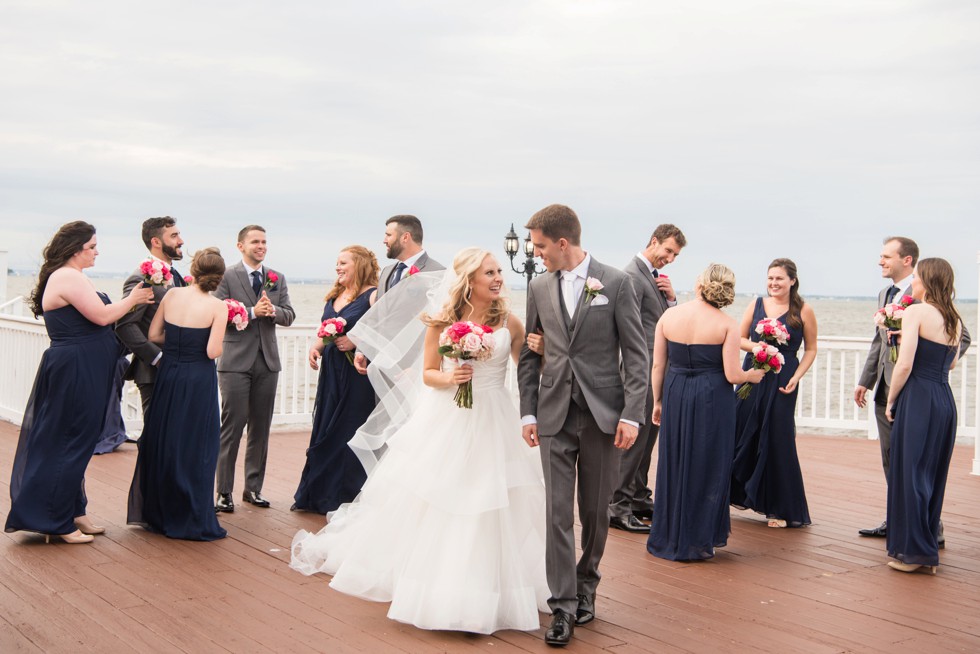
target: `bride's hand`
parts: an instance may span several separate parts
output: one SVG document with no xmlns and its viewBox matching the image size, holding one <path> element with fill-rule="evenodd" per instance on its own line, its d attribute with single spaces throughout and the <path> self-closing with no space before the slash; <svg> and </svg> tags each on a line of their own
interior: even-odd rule
<svg viewBox="0 0 980 654">
<path fill-rule="evenodd" d="M 458 385 L 463 384 L 472 380 L 473 374 L 472 367 L 468 364 L 462 363 L 458 363 L 452 372 L 452 383 Z"/>
<path fill-rule="evenodd" d="M 544 353 L 544 339 L 543 334 L 534 332 L 536 333 L 528 333 L 526 339 L 529 350 L 540 355 Z"/>
</svg>

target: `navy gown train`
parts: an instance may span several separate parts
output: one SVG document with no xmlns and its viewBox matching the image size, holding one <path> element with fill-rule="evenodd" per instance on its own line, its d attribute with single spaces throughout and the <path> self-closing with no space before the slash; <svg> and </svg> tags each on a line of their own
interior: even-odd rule
<svg viewBox="0 0 980 654">
<path fill-rule="evenodd" d="M 69 534 L 76 530 L 74 518 L 86 514 L 87 500 L 84 488 L 84 474 L 103 428 L 119 346 L 111 326 L 99 326 L 87 320 L 75 307 L 70 305 L 44 312 L 44 324 L 52 343 L 42 357 L 24 415 L 10 482 L 11 507 L 5 526 L 7 532 L 26 530 L 55 535 Z M 109 304 L 108 297 L 100 293 L 103 303 Z"/>
<path fill-rule="evenodd" d="M 347 444 L 356 431 L 367 419 L 375 407 L 376 397 L 368 378 L 358 373 L 343 353 L 332 345 L 325 347 L 321 360 L 312 431 L 306 461 L 294 499 L 294 509 L 324 514 L 335 510 L 342 504 L 350 502 L 357 496 L 366 479 L 366 474 L 359 460 Z M 346 320 L 345 333 L 349 332 L 370 307 L 371 287 L 338 311 L 334 310 L 332 301 L 326 303 L 321 321 L 339 316 Z"/>
<path fill-rule="evenodd" d="M 948 381 L 948 371 L 959 349 L 919 337 L 910 375 L 893 408 L 894 421 L 891 434 L 891 459 L 888 482 L 886 547 L 890 556 L 909 564 L 938 565 L 938 540 L 941 514 L 948 471 L 956 434 L 957 414 L 953 396 Z"/>
<path fill-rule="evenodd" d="M 730 529 L 729 490 L 734 439 L 735 413 L 735 394 L 724 373 L 722 345 L 702 344 L 689 345 L 668 341 L 668 368 L 664 382 L 657 472 L 652 525 L 646 548 L 651 554 L 669 560 L 692 560 L 712 558 L 715 547 L 725 546 Z"/>
<path fill-rule="evenodd" d="M 130 491 L 127 521 L 171 538 L 206 541 L 220 539 L 227 535 L 215 516 L 213 491 L 220 435 L 220 419 L 215 362 L 207 356 L 206 347 L 212 329 L 183 327 L 164 322 L 166 340 L 150 407 L 138 445 L 139 452 Z"/>
<path fill-rule="evenodd" d="M 803 340 L 803 329 L 789 325 L 784 314 L 778 317 L 791 335 L 787 344 L 778 346 L 785 359 L 785 363 L 779 374 L 767 373 L 759 384 L 755 385 L 747 399 L 736 401 L 736 443 L 731 485 L 731 504 L 739 508 L 756 510 L 771 519 L 784 519 L 789 527 L 798 527 L 811 524 L 796 444 L 795 415 L 798 387 L 789 394 L 781 393 L 778 389 L 786 385 L 799 367 L 797 353 Z M 756 303 L 751 325 L 766 317 L 763 300 L 760 296 Z M 742 368 L 746 370 L 751 368 L 752 354 L 747 353 Z M 753 328 L 749 333 L 753 343 L 760 340 Z"/>
</svg>

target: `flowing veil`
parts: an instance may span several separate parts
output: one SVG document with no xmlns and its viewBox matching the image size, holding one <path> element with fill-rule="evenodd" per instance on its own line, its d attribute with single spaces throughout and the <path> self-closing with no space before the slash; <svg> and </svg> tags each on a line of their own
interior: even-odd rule
<svg viewBox="0 0 980 654">
<path fill-rule="evenodd" d="M 449 290 L 457 276 L 453 269 L 443 271 L 421 272 L 405 277 L 398 285 L 397 291 L 385 293 L 362 317 L 348 335 L 359 351 L 369 359 L 368 376 L 378 398 L 378 404 L 366 421 L 356 432 L 348 443 L 369 475 L 385 451 L 388 438 L 410 417 L 418 401 L 422 386 L 425 326 L 418 317 L 423 313 L 435 314 L 440 311 L 448 298 Z"/>
</svg>

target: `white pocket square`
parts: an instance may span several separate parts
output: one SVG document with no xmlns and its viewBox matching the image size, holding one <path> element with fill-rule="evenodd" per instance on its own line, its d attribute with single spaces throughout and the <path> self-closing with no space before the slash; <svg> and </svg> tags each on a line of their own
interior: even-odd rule
<svg viewBox="0 0 980 654">
<path fill-rule="evenodd" d="M 603 295 L 598 295 L 594 297 L 591 303 L 592 306 L 599 306 L 606 305 L 610 302 L 607 297 Z"/>
</svg>

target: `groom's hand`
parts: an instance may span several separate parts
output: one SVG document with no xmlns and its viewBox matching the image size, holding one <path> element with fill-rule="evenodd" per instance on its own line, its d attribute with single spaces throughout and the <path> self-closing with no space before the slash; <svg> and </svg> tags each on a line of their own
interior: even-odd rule
<svg viewBox="0 0 980 654">
<path fill-rule="evenodd" d="M 538 446 L 540 443 L 537 428 L 537 424 L 529 424 L 522 427 L 522 436 L 526 443 L 532 448 Z"/>
<path fill-rule="evenodd" d="M 618 421 L 615 437 L 615 447 L 622 449 L 629 449 L 634 443 L 638 434 L 638 428 L 622 421 Z"/>
</svg>

